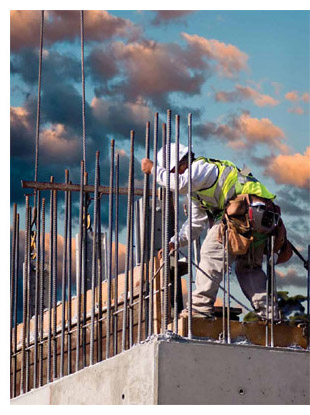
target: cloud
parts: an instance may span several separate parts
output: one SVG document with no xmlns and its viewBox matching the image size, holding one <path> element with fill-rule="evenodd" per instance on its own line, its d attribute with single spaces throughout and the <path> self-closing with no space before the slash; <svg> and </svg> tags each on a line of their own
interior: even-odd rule
<svg viewBox="0 0 310 415">
<path fill-rule="evenodd" d="M 129 20 L 116 17 L 105 11 L 88 10 L 84 12 L 84 36 L 86 41 L 96 41 L 101 42 L 116 36 L 123 37 L 127 39 L 135 39 L 141 36 L 141 30 Z M 25 47 L 39 47 L 41 11 L 16 10 L 11 12 L 11 50 L 16 52 Z M 50 44 L 62 41 L 72 41 L 80 36 L 80 12 L 77 10 L 65 10 L 63 11 L 51 11 L 45 12 L 44 31 L 44 44 Z"/>
<path fill-rule="evenodd" d="M 194 55 L 197 54 L 200 58 L 204 57 L 209 60 L 213 60 L 217 63 L 216 68 L 219 73 L 220 74 L 225 77 L 232 78 L 241 71 L 247 69 L 247 65 L 248 55 L 240 50 L 235 46 L 230 44 L 226 44 L 215 39 L 209 39 L 196 35 L 191 35 L 183 32 L 182 35 L 189 45 L 193 50 Z"/>
<path fill-rule="evenodd" d="M 300 106 L 295 106 L 290 108 L 289 107 L 288 112 L 293 113 L 299 115 L 303 115 L 304 113 L 303 107 L 302 109 Z"/>
<path fill-rule="evenodd" d="M 232 116 L 229 121 L 225 124 L 206 123 L 197 127 L 197 133 L 202 137 L 207 138 L 211 135 L 221 138 L 227 141 L 229 146 L 235 149 L 246 148 L 250 148 L 259 144 L 264 144 L 268 146 L 272 149 L 276 148 L 282 151 L 286 151 L 288 150 L 287 146 L 283 142 L 285 135 L 282 129 L 274 124 L 267 118 L 257 119 L 259 118 L 252 118 L 249 113 L 245 112 L 239 116 Z"/>
<path fill-rule="evenodd" d="M 304 154 L 297 153 L 289 155 L 281 154 L 275 157 L 271 158 L 268 164 L 264 174 L 267 175 L 272 176 L 277 184 L 289 184 L 301 188 L 308 189 L 310 186 L 310 147 L 307 148 Z"/>
<path fill-rule="evenodd" d="M 166 24 L 172 21 L 180 20 L 182 18 L 194 12 L 190 10 L 159 10 L 155 12 L 156 14 L 155 18 L 152 20 L 152 24 L 155 25 L 159 25 L 164 23 Z"/>
<path fill-rule="evenodd" d="M 297 91 L 290 91 L 285 94 L 285 98 L 290 101 L 294 102 L 299 100 L 298 93 Z"/>
<path fill-rule="evenodd" d="M 260 107 L 269 106 L 273 107 L 279 104 L 279 101 L 268 95 L 262 94 L 252 88 L 247 86 L 245 87 L 238 84 L 235 86 L 235 90 L 227 92 L 223 91 L 220 91 L 215 94 L 215 100 L 219 102 L 240 102 L 248 99 L 253 101 L 256 106 Z"/>
<path fill-rule="evenodd" d="M 307 103 L 310 102 L 310 94 L 307 92 L 306 92 L 302 95 L 301 100 L 302 100 Z"/>
<path fill-rule="evenodd" d="M 280 288 L 291 286 L 299 288 L 306 288 L 307 284 L 307 279 L 305 276 L 301 276 L 297 273 L 295 269 L 290 268 L 286 273 L 282 272 L 278 270 L 276 272 L 278 277 L 277 280 L 277 287 Z"/>
</svg>

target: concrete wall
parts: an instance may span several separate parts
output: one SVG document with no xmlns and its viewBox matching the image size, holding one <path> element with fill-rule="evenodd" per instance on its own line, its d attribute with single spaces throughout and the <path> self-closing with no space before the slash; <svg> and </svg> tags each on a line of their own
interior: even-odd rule
<svg viewBox="0 0 310 415">
<path fill-rule="evenodd" d="M 42 388 L 24 395 L 11 401 L 12 404 L 175 404 L 287 404 L 310 404 L 309 391 L 310 353 L 303 351 L 296 351 L 280 349 L 269 349 L 253 346 L 227 345 L 194 341 L 188 342 L 172 340 L 168 341 L 156 339 L 152 342 L 139 345 L 124 353 L 64 378 Z"/>
</svg>

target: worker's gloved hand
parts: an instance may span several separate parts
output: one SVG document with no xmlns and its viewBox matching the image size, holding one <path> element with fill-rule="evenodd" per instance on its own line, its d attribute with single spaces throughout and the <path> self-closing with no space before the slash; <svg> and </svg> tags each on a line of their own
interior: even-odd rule
<svg viewBox="0 0 310 415">
<path fill-rule="evenodd" d="M 175 248 L 175 244 L 173 242 L 169 242 L 169 252 L 172 252 Z M 161 249 L 158 251 L 158 255 L 157 256 L 159 260 L 161 260 L 163 255 L 163 249 Z"/>
<path fill-rule="evenodd" d="M 150 159 L 146 158 L 143 158 L 141 162 L 141 169 L 143 173 L 147 174 L 151 174 L 152 169 L 153 165 L 153 163 Z"/>
<path fill-rule="evenodd" d="M 274 264 L 276 265 L 278 260 L 278 255 L 279 254 L 275 253 L 273 255 Z M 269 264 L 271 265 L 271 258 L 270 256 Z"/>
</svg>

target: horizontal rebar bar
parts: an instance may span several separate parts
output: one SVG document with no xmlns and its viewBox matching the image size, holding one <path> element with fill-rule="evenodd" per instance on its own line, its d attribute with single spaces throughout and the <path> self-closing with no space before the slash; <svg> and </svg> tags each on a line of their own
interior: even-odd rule
<svg viewBox="0 0 310 415">
<path fill-rule="evenodd" d="M 80 184 L 64 183 L 37 182 L 31 181 L 25 181 L 21 180 L 22 188 L 28 189 L 43 190 L 50 190 L 71 191 L 80 192 Z M 108 186 L 100 185 L 98 189 L 98 193 L 108 195 L 110 191 Z M 94 185 L 84 185 L 84 193 L 94 193 Z M 119 194 L 128 196 L 128 188 L 124 187 L 119 187 Z M 135 188 L 134 193 L 135 196 L 143 196 L 143 189 Z M 112 192 L 114 193 L 116 192 L 115 187 Z"/>
</svg>

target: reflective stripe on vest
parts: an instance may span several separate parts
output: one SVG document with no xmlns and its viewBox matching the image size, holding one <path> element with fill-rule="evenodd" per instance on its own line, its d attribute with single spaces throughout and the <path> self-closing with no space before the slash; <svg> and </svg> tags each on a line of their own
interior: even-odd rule
<svg viewBox="0 0 310 415">
<path fill-rule="evenodd" d="M 218 177 L 215 183 L 209 188 L 200 190 L 196 192 L 196 196 L 193 196 L 193 199 L 198 201 L 203 207 L 207 207 L 223 209 L 227 202 L 235 196 L 239 194 L 252 194 L 269 199 L 274 199 L 276 196 L 271 193 L 256 179 L 251 175 L 246 176 L 242 175 L 237 167 L 231 161 L 208 159 L 200 156 L 197 160 L 202 160 L 211 164 L 215 164 L 218 168 Z"/>
</svg>

